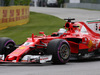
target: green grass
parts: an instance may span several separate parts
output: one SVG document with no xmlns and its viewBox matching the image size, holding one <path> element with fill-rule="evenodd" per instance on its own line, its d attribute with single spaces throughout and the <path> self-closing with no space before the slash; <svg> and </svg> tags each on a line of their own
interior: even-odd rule
<svg viewBox="0 0 100 75">
<path fill-rule="evenodd" d="M 8 37 L 12 39 L 17 43 L 15 44 L 20 44 L 26 41 L 29 36 L 30 38 L 33 32 L 35 35 L 39 35 L 39 31 L 45 31 L 43 32 L 47 35 L 53 34 L 51 33 L 54 32 L 58 31 L 58 29 L 63 27 L 65 23 L 65 21 L 54 16 L 44 14 L 32 12 L 30 14 L 30 19 L 29 23 L 23 25 L 13 26 L 15 27 L 10 27 L 6 29 L 0 31 L 0 37 Z"/>
</svg>

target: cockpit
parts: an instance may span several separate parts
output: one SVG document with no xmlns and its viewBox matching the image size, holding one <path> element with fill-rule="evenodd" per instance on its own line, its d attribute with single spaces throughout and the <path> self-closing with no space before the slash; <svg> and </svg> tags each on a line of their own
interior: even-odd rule
<svg viewBox="0 0 100 75">
<path fill-rule="evenodd" d="M 62 35 L 62 34 L 67 32 L 67 30 L 63 28 L 60 28 L 58 31 L 58 32 L 51 33 L 53 34 L 50 36 L 58 36 Z"/>
</svg>

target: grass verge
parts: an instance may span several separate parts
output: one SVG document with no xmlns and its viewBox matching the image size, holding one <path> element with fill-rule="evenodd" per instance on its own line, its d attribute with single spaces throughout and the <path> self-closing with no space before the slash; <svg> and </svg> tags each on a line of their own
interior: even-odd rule
<svg viewBox="0 0 100 75">
<path fill-rule="evenodd" d="M 45 31 L 43 32 L 47 35 L 49 35 L 53 32 L 56 32 L 58 29 L 63 27 L 65 23 L 65 21 L 54 16 L 44 14 L 32 12 L 30 14 L 30 19 L 29 23 L 28 23 L 24 25 L 20 25 L 12 27 L 10 27 L 6 29 L 0 31 L 0 37 L 8 37 L 12 39 L 17 43 L 15 44 L 20 44 L 26 41 L 27 39 L 25 38 L 31 37 L 32 33 L 36 34 L 34 35 L 40 35 L 38 34 L 40 30 L 41 31 Z"/>
</svg>

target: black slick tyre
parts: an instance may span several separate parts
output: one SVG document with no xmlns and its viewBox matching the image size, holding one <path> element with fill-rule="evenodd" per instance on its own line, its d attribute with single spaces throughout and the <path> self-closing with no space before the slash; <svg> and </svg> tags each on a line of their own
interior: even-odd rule
<svg viewBox="0 0 100 75">
<path fill-rule="evenodd" d="M 47 49 L 47 54 L 53 55 L 52 56 L 52 62 L 55 64 L 63 64 L 67 63 L 68 59 L 69 61 L 70 53 L 70 47 L 67 41 L 62 39 L 53 39 L 55 40 L 51 40 L 48 44 Z"/>
<path fill-rule="evenodd" d="M 9 38 L 5 37 L 0 37 L 0 54 L 4 55 L 2 54 L 6 55 L 5 56 L 9 54 L 14 50 L 15 42 Z"/>
</svg>

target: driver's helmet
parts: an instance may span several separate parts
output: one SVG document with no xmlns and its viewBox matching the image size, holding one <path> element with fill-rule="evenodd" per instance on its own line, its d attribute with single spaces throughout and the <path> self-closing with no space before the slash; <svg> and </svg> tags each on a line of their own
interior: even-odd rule
<svg viewBox="0 0 100 75">
<path fill-rule="evenodd" d="M 66 31 L 66 29 L 62 28 L 60 28 L 58 32 L 59 33 L 65 33 Z"/>
</svg>

